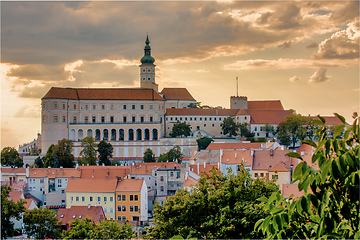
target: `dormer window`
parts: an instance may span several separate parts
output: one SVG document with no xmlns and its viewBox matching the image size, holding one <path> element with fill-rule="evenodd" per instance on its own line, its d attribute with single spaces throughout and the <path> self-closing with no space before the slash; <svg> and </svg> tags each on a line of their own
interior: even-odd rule
<svg viewBox="0 0 360 240">
<path fill-rule="evenodd" d="M 83 218 L 82 217 L 82 215 L 79 215 L 79 219 Z"/>
<path fill-rule="evenodd" d="M 64 214 L 61 214 L 60 218 L 63 218 L 64 216 Z"/>
<path fill-rule="evenodd" d="M 72 215 L 74 216 L 71 218 L 75 219 L 76 217 L 76 215 Z"/>
</svg>

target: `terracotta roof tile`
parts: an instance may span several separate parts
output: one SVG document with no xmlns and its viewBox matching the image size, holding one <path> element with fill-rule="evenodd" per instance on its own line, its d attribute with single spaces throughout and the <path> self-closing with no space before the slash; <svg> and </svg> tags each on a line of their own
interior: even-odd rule
<svg viewBox="0 0 360 240">
<path fill-rule="evenodd" d="M 325 121 L 326 125 L 334 125 L 338 124 L 341 125 L 343 124 L 340 119 L 335 116 L 320 116 L 324 118 L 326 122 Z M 320 119 L 316 116 L 311 116 L 311 118 L 318 120 Z"/>
<path fill-rule="evenodd" d="M 89 89 L 81 88 L 64 88 L 52 87 L 42 99 L 62 99 L 85 100 L 164 100 L 156 91 L 152 89 L 136 88 L 87 88 Z"/>
<path fill-rule="evenodd" d="M 1 167 L 1 172 L 4 173 L 20 174 L 23 173 L 21 174 L 26 174 L 26 168 L 15 168 L 5 167 Z"/>
<path fill-rule="evenodd" d="M 185 187 L 195 186 L 198 182 L 197 180 L 190 176 L 187 176 L 189 177 L 185 180 L 184 184 L 184 188 Z"/>
<path fill-rule="evenodd" d="M 174 168 L 175 166 L 180 168 L 183 165 L 175 162 L 168 162 L 170 163 L 162 162 L 155 162 L 153 163 L 135 163 L 135 164 L 130 166 L 130 171 L 131 175 L 151 175 L 152 173 L 152 169 L 164 168 L 165 167 L 170 168 Z"/>
<path fill-rule="evenodd" d="M 81 173 L 80 169 L 70 168 L 30 168 L 29 171 L 29 177 L 32 178 L 42 178 L 46 176 L 47 176 L 50 178 L 68 178 L 73 176 L 74 177 L 80 177 Z"/>
<path fill-rule="evenodd" d="M 92 193 L 99 192 L 108 193 L 115 192 L 116 185 L 118 180 L 114 178 L 106 178 L 102 179 L 96 178 L 69 178 L 68 181 L 66 192 L 77 192 Z"/>
<path fill-rule="evenodd" d="M 268 100 L 264 101 L 248 101 L 248 110 L 284 110 L 284 109 L 280 100 Z"/>
<path fill-rule="evenodd" d="M 199 176 L 200 176 L 202 172 L 206 172 L 206 173 L 210 174 L 210 172 L 213 168 L 218 169 L 218 165 L 216 164 L 206 164 L 205 168 L 204 165 L 205 164 L 198 164 L 200 165 L 195 164 L 191 164 L 190 167 L 190 171 L 191 171 L 198 175 Z M 199 173 L 198 170 L 198 165 L 199 167 Z"/>
<path fill-rule="evenodd" d="M 115 191 L 118 192 L 140 192 L 143 185 L 144 180 L 142 179 L 125 179 L 121 181 L 119 181 Z"/>
<path fill-rule="evenodd" d="M 245 166 L 252 166 L 253 158 L 253 156 L 251 156 L 251 150 L 225 150 L 224 149 L 221 163 L 226 164 L 242 164 Z"/>
<path fill-rule="evenodd" d="M 206 149 L 207 150 L 212 150 L 229 149 L 259 149 L 262 147 L 262 143 L 229 143 L 211 142 Z"/>
<path fill-rule="evenodd" d="M 58 209 L 57 216 L 59 220 L 59 222 L 61 221 L 63 226 L 64 225 L 65 225 L 69 223 L 69 222 L 79 218 L 80 214 L 81 215 L 81 219 L 90 218 L 96 225 L 100 220 L 105 219 L 100 217 L 104 215 L 102 207 L 103 206 L 91 206 L 89 210 L 87 206 L 72 206 L 71 208 L 66 209 L 62 209 L 62 208 Z M 72 217 L 75 215 L 75 218 Z"/>
<path fill-rule="evenodd" d="M 274 171 L 281 172 L 288 172 L 290 169 L 287 168 L 285 163 L 281 162 L 279 162 L 279 163 L 269 169 L 269 172 L 276 172 Z"/>
<path fill-rule="evenodd" d="M 169 116 L 232 116 L 236 115 L 239 110 L 237 109 L 205 109 L 189 108 L 185 109 L 175 108 L 170 108 L 166 109 L 166 115 Z"/>
<path fill-rule="evenodd" d="M 278 124 L 286 119 L 287 116 L 291 115 L 291 114 L 290 110 L 248 110 L 248 111 L 251 116 L 251 124 L 263 124 L 267 123 L 272 124 Z"/>
<path fill-rule="evenodd" d="M 275 151 L 271 150 L 255 150 L 254 153 L 255 153 L 253 161 L 253 165 L 252 169 L 255 170 L 269 170 L 280 162 L 282 162 L 286 165 L 283 165 L 288 169 L 290 169 L 291 158 L 286 155 L 286 153 L 290 152 L 290 150 L 279 150 Z"/>
<path fill-rule="evenodd" d="M 298 188 L 298 184 L 283 184 L 282 188 L 282 192 L 283 196 L 288 198 L 289 197 L 293 194 L 293 199 L 298 199 L 302 196 L 304 195 L 304 191 L 302 189 L 301 193 Z"/>
<path fill-rule="evenodd" d="M 81 171 L 81 178 L 85 179 L 86 178 L 94 178 L 98 179 L 111 178 L 123 178 L 129 174 L 130 172 L 130 166 L 82 166 L 78 166 Z"/>
<path fill-rule="evenodd" d="M 190 100 L 195 101 L 195 100 L 192 96 L 188 91 L 186 88 L 164 88 L 161 92 L 163 95 L 164 93 L 164 98 L 168 100 Z"/>
</svg>

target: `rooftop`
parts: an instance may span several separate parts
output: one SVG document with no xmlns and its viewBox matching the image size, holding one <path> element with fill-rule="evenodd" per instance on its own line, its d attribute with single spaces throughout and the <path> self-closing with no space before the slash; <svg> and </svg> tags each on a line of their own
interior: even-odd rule
<svg viewBox="0 0 360 240">
<path fill-rule="evenodd" d="M 267 100 L 263 101 L 248 101 L 248 110 L 284 110 L 284 109 L 280 100 Z"/>
<path fill-rule="evenodd" d="M 166 115 L 169 116 L 232 116 L 236 115 L 239 110 L 237 109 L 209 109 L 191 108 L 170 108 L 166 109 Z"/>
<path fill-rule="evenodd" d="M 164 88 L 161 92 L 164 96 L 165 99 L 170 100 L 188 100 L 195 101 L 195 100 L 192 96 L 188 91 L 186 88 Z"/>
<path fill-rule="evenodd" d="M 83 219 L 87 218 L 91 219 L 96 225 L 101 219 L 100 219 L 103 215 L 102 211 L 103 211 L 101 206 L 90 206 L 90 208 L 87 207 L 89 206 L 71 206 L 73 207 L 67 209 L 65 208 L 60 208 L 57 213 L 57 216 L 59 220 L 59 222 L 61 221 L 63 226 L 64 225 L 65 225 L 72 221 L 76 219 Z"/>
<path fill-rule="evenodd" d="M 121 181 L 119 181 L 115 191 L 118 192 L 140 192 L 143 185 L 144 180 L 142 179 L 125 179 Z"/>
</svg>

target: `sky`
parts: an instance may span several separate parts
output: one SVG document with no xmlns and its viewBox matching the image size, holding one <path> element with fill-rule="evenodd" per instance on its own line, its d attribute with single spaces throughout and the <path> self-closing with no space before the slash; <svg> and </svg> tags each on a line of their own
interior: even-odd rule
<svg viewBox="0 0 360 240">
<path fill-rule="evenodd" d="M 302 115 L 315 115 L 332 116 L 335 112 L 344 116 L 348 123 L 352 123 L 352 113 L 359 110 L 359 1 L 123 1 L 61 2 L 1 1 L 1 148 L 8 146 L 15 147 L 33 140 L 41 130 L 40 117 L 40 107 L 41 99 L 51 87 L 96 88 L 140 87 L 140 75 L 139 66 L 148 33 L 156 68 L 156 81 L 160 90 L 166 87 L 185 87 L 203 105 L 229 107 L 231 95 L 247 96 L 249 100 L 281 100 L 285 109 L 294 109 Z M 238 78 L 238 89 L 236 89 L 236 78 Z"/>
</svg>

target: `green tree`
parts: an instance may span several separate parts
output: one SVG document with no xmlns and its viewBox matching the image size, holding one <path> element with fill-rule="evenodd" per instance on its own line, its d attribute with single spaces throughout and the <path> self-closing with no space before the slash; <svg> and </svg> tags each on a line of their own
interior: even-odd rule
<svg viewBox="0 0 360 240">
<path fill-rule="evenodd" d="M 19 167 L 19 168 L 23 166 L 23 160 L 20 158 L 19 154 L 15 148 L 11 147 L 4 147 L 1 151 L 1 164 L 5 166 Z"/>
<path fill-rule="evenodd" d="M 229 137 L 235 136 L 237 135 L 238 127 L 235 122 L 233 118 L 232 117 L 228 117 L 223 121 L 222 126 L 222 130 L 224 135 L 229 134 Z"/>
<path fill-rule="evenodd" d="M 264 130 L 266 133 L 266 137 L 269 137 L 271 133 L 274 137 L 276 135 L 276 131 L 273 125 L 268 124 L 270 123 L 265 123 Z"/>
<path fill-rule="evenodd" d="M 190 136 L 191 132 L 190 125 L 185 122 L 176 121 L 178 122 L 174 124 L 172 130 L 169 135 L 172 137 L 185 137 Z"/>
<path fill-rule="evenodd" d="M 26 210 L 24 215 L 24 219 L 23 219 L 25 231 L 28 236 L 32 238 L 40 239 L 49 238 L 61 238 L 61 224 L 58 220 L 57 215 L 55 211 L 48 208 L 44 208 L 40 207 L 41 208 L 30 210 Z"/>
<path fill-rule="evenodd" d="M 77 219 L 74 220 L 69 222 L 70 230 L 63 230 L 62 234 L 62 238 L 65 239 L 90 239 L 91 237 L 91 233 L 94 229 L 95 228 L 94 224 L 92 220 L 88 218 L 86 218 L 81 220 Z"/>
<path fill-rule="evenodd" d="M 250 138 L 255 136 L 255 134 L 250 131 L 250 124 L 246 123 L 240 123 L 237 125 L 237 129 L 239 130 L 241 136 L 244 137 Z"/>
<path fill-rule="evenodd" d="M 307 126 L 312 122 L 312 118 L 310 117 L 302 116 L 299 114 L 294 114 L 294 113 L 288 116 L 287 116 L 285 120 L 279 123 L 277 130 L 278 132 L 278 140 L 279 138 L 281 144 L 288 146 L 292 143 L 294 148 L 296 146 L 295 145 L 299 140 L 303 140 L 307 137 L 306 132 L 306 126 Z"/>
<path fill-rule="evenodd" d="M 99 154 L 99 164 L 111 165 L 111 160 L 110 162 L 109 158 L 112 158 L 113 148 L 111 144 L 106 142 L 107 141 L 102 140 L 98 145 L 98 149 L 97 150 Z"/>
<path fill-rule="evenodd" d="M 57 145 L 55 145 L 53 153 L 54 155 L 54 161 L 55 159 L 54 167 L 58 168 L 59 167 L 61 166 L 65 168 L 72 168 L 75 166 L 74 161 L 74 157 L 72 153 L 73 147 L 73 143 L 71 140 L 67 139 L 61 139 L 63 140 L 59 140 Z"/>
<path fill-rule="evenodd" d="M 203 138 L 197 139 L 198 149 L 198 151 L 206 149 L 210 143 L 214 141 L 212 138 L 206 137 L 201 137 Z"/>
<path fill-rule="evenodd" d="M 296 166 L 293 176 L 293 182 L 298 182 L 298 187 L 299 191 L 303 190 L 305 194 L 297 200 L 292 201 L 275 192 L 270 198 L 263 197 L 258 199 L 266 203 L 265 208 L 270 211 L 270 215 L 260 220 L 256 224 L 256 229 L 263 232 L 268 238 L 295 239 L 325 239 L 329 238 L 344 239 L 360 239 L 360 216 L 359 193 L 360 169 L 359 171 L 360 157 L 359 132 L 358 118 L 355 120 L 353 126 L 345 131 L 343 139 L 336 139 L 345 128 L 345 120 L 342 116 L 335 114 L 344 124 L 338 125 L 334 131 L 332 138 L 328 138 L 327 129 L 325 123 L 325 119 L 319 116 L 319 119 L 314 122 L 322 127 L 315 134 L 319 136 L 318 143 L 308 140 L 301 141 L 315 148 L 315 152 L 312 157 L 312 163 L 317 163 L 319 170 L 315 170 L 304 161 Z M 303 160 L 299 153 L 288 153 L 289 156 Z"/>
<path fill-rule="evenodd" d="M 161 153 L 157 161 L 158 162 L 171 162 L 178 161 L 180 164 L 183 157 L 183 155 L 179 146 L 175 146 L 167 152 L 162 154 Z"/>
<path fill-rule="evenodd" d="M 80 155 L 85 164 L 94 165 L 96 165 L 96 145 L 95 140 L 93 137 L 89 136 L 84 138 L 83 138 L 81 142 L 81 147 L 83 147 L 84 148 L 80 151 Z"/>
<path fill-rule="evenodd" d="M 44 166 L 43 160 L 40 156 L 36 158 L 34 162 L 34 166 L 37 168 L 43 168 Z"/>
<path fill-rule="evenodd" d="M 154 206 L 154 227 L 150 227 L 147 234 L 144 238 L 168 239 L 176 235 L 186 238 L 195 238 L 200 239 L 205 238 L 224 239 L 259 238 L 263 237 L 252 229 L 257 220 L 267 216 L 267 212 L 263 209 L 264 203 L 256 201 L 260 196 L 270 196 L 273 191 L 278 191 L 274 182 L 270 182 L 264 179 L 253 179 L 248 171 L 241 164 L 237 176 L 230 172 L 224 176 L 220 171 L 213 168 L 210 175 L 203 173 L 192 193 L 185 190 L 178 190 L 174 196 L 168 197 L 166 202 L 162 206 L 158 204 Z"/>
<path fill-rule="evenodd" d="M 128 239 L 135 238 L 137 233 L 133 231 L 131 225 L 127 222 L 123 223 L 125 224 L 119 225 L 117 222 L 104 220 L 97 224 L 93 231 L 91 231 L 90 236 L 91 234 L 90 238 L 97 239 Z"/>
<path fill-rule="evenodd" d="M 12 221 L 12 219 L 20 220 L 23 212 L 25 211 L 24 202 L 21 200 L 15 203 L 14 201 L 8 199 L 10 193 L 12 189 L 9 185 L 5 184 L 6 185 L 1 185 L 1 234 L 2 238 L 6 239 L 8 237 L 12 237 L 14 233 L 14 224 Z"/>
<path fill-rule="evenodd" d="M 155 158 L 155 154 L 153 152 L 149 147 L 144 153 L 144 154 L 143 158 L 144 162 L 156 162 Z"/>
<path fill-rule="evenodd" d="M 45 168 L 51 167 L 55 167 L 55 157 L 54 153 L 55 149 L 55 145 L 53 144 L 51 144 L 48 149 L 44 157 L 42 158 L 44 165 Z"/>
</svg>

